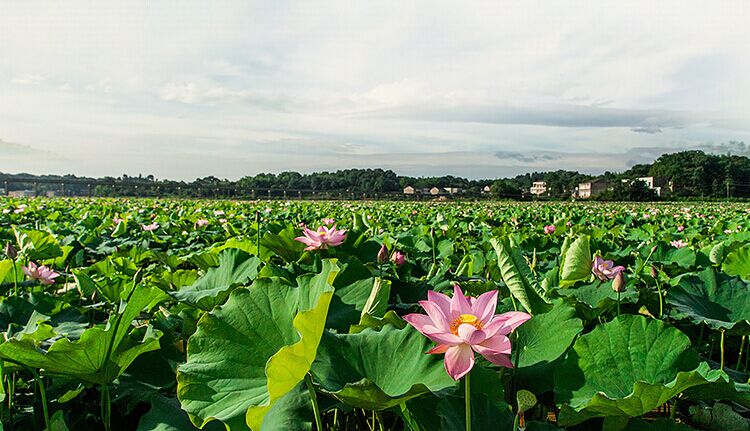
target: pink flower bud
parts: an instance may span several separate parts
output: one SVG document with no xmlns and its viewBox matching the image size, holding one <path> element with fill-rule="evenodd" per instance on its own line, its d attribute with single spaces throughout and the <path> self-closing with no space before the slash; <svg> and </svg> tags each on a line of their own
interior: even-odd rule
<svg viewBox="0 0 750 431">
<path fill-rule="evenodd" d="M 382 265 L 383 263 L 387 262 L 389 253 L 388 249 L 385 243 L 381 245 L 381 247 L 377 254 L 376 261 L 377 259 L 377 263 Z"/>
<path fill-rule="evenodd" d="M 614 279 L 612 283 L 612 289 L 616 292 L 620 293 L 625 291 L 625 280 L 624 276 L 622 272 L 618 272 Z"/>
</svg>

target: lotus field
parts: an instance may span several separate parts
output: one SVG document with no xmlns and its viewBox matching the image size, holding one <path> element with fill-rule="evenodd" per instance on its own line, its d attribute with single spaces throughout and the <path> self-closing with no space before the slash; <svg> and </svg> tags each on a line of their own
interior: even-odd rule
<svg viewBox="0 0 750 431">
<path fill-rule="evenodd" d="M 747 430 L 750 395 L 748 380 L 750 300 L 750 206 L 737 204 L 694 204 L 259 202 L 99 199 L 0 199 L 0 401 L 0 416 L 4 430 L 379 430 Z"/>
</svg>

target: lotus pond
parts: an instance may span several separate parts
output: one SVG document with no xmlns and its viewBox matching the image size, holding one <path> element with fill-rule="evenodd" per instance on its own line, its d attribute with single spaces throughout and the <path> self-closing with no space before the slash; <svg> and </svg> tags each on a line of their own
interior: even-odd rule
<svg viewBox="0 0 750 431">
<path fill-rule="evenodd" d="M 750 206 L 742 204 L 693 204 L 264 202 L 97 199 L 0 199 L 0 215 L 0 419 L 5 430 L 365 430 L 748 430 L 750 390 L 748 369 L 750 322 Z"/>
</svg>

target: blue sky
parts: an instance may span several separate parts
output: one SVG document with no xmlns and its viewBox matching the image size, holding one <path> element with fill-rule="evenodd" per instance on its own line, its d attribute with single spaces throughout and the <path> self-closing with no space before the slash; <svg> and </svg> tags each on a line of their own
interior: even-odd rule
<svg viewBox="0 0 750 431">
<path fill-rule="evenodd" d="M 259 172 L 314 171 L 356 167 L 384 167 L 406 175 L 458 175 L 476 178 L 508 176 L 532 170 L 575 169 L 591 173 L 623 169 L 666 152 L 689 148 L 748 153 L 747 147 L 729 142 L 750 142 L 750 3 L 746 1 L 565 1 L 483 2 L 401 1 L 359 2 L 346 1 L 198 2 L 184 1 L 124 2 L 102 6 L 101 2 L 9 1 L 0 3 L 0 171 L 92 175 L 153 174 L 161 178 L 189 179 L 209 175 L 234 179 Z"/>
</svg>

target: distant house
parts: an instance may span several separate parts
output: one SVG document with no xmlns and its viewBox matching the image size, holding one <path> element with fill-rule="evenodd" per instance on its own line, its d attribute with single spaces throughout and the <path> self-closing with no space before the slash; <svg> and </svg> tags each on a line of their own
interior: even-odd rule
<svg viewBox="0 0 750 431">
<path fill-rule="evenodd" d="M 482 189 L 482 193 L 490 193 L 491 191 L 491 186 L 489 185 L 487 185 Z"/>
<path fill-rule="evenodd" d="M 537 181 L 532 183 L 532 185 L 529 190 L 530 194 L 537 196 L 537 197 L 543 195 L 547 193 L 547 189 L 546 182 L 542 181 Z"/>
<path fill-rule="evenodd" d="M 433 188 L 429 189 L 429 193 L 432 195 L 439 195 L 440 193 L 440 189 L 437 187 L 431 187 Z"/>
<path fill-rule="evenodd" d="M 592 198 L 597 196 L 606 190 L 608 186 L 607 181 L 603 178 L 599 178 L 588 182 L 580 183 L 577 190 L 575 194 L 578 198 L 585 199 Z"/>
<path fill-rule="evenodd" d="M 415 194 L 416 191 L 415 191 L 414 187 L 410 186 L 408 186 L 403 189 L 403 193 L 409 195 Z"/>
<path fill-rule="evenodd" d="M 455 187 L 444 187 L 444 191 L 450 194 L 457 194 L 462 192 L 462 189 Z"/>
<path fill-rule="evenodd" d="M 641 181 L 645 183 L 649 189 L 653 190 L 657 196 L 661 197 L 663 193 L 667 191 L 668 182 L 666 179 L 651 176 L 649 177 L 642 177 L 636 178 L 636 181 Z"/>
</svg>

